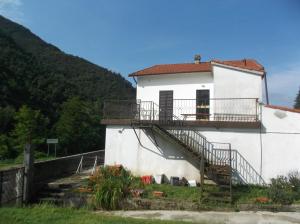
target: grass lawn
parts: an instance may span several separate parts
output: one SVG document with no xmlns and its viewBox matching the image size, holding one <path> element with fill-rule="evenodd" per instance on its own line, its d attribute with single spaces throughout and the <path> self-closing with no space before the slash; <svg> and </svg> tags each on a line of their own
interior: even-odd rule
<svg viewBox="0 0 300 224">
<path fill-rule="evenodd" d="M 0 170 L 4 169 L 13 168 L 11 167 L 16 167 L 22 164 L 21 162 L 17 162 L 13 159 L 8 159 L 6 160 L 0 160 Z"/>
<path fill-rule="evenodd" d="M 95 213 L 91 211 L 83 209 L 60 208 L 50 205 L 39 205 L 31 207 L 16 208 L 14 207 L 10 208 L 6 207 L 0 209 L 0 224 L 97 224 L 135 224 L 155 224 L 153 223 L 162 224 L 177 224 L 183 222 L 165 221 L 151 220 L 126 218 L 111 216 L 100 214 Z"/>
<path fill-rule="evenodd" d="M 145 188 L 145 197 L 148 198 L 155 198 L 152 193 L 154 191 L 159 191 L 164 192 L 164 194 L 165 198 L 172 199 L 184 200 L 193 201 L 199 201 L 200 195 L 200 188 L 198 187 L 190 187 L 178 186 L 174 186 L 167 184 L 152 184 L 150 185 L 146 185 Z"/>
<path fill-rule="evenodd" d="M 0 160 L 0 170 L 7 169 L 20 166 L 23 164 L 23 157 L 20 159 L 19 157 L 15 159 L 12 159 Z M 35 162 L 48 160 L 53 159 L 55 158 L 51 156 L 47 157 L 43 157 L 37 158 L 36 157 Z"/>
<path fill-rule="evenodd" d="M 165 184 L 153 184 L 145 186 L 145 196 L 143 197 L 150 198 L 155 198 L 152 193 L 154 191 L 160 191 L 164 192 L 165 196 L 164 198 L 170 199 L 185 200 L 196 202 L 199 201 L 201 195 L 199 187 L 193 187 L 173 186 Z M 250 186 L 234 186 L 232 190 L 233 190 L 233 196 L 234 202 L 238 204 L 243 203 L 254 203 L 255 199 L 259 197 L 267 197 L 267 187 L 255 186 L 248 185 Z M 204 191 L 204 195 L 210 192 L 217 192 L 221 190 L 216 186 L 210 185 L 206 185 Z"/>
</svg>

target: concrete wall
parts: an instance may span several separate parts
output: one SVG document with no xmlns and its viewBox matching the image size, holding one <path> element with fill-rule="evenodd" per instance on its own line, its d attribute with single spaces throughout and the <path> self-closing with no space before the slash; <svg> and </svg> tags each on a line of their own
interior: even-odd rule
<svg viewBox="0 0 300 224">
<path fill-rule="evenodd" d="M 231 143 L 232 149 L 238 150 L 253 167 L 267 182 L 272 178 L 278 175 L 286 175 L 293 170 L 300 170 L 300 114 L 291 112 L 262 107 L 262 129 L 231 129 L 201 128 L 195 128 L 200 132 L 211 142 L 218 142 Z M 197 163 L 183 152 L 180 147 L 175 145 L 156 135 L 158 146 L 156 146 L 153 139 L 151 139 L 151 133 L 145 133 L 141 130 L 136 130 L 144 147 L 140 146 L 136 137 L 132 129 L 128 126 L 115 126 L 108 126 L 106 130 L 106 151 L 105 164 L 121 164 L 133 171 L 136 174 L 141 175 L 152 174 L 152 175 L 165 173 L 168 176 L 178 176 L 193 179 L 199 179 L 199 172 Z"/>
<path fill-rule="evenodd" d="M 104 161 L 104 150 L 95 151 L 79 154 L 73 155 L 45 161 L 37 162 L 34 163 L 34 184 L 43 183 L 53 178 L 58 178 L 70 175 L 75 173 L 77 169 L 81 159 L 83 156 L 83 169 L 89 169 L 93 167 L 95 160 L 96 155 L 97 157 L 97 165 L 102 165 Z"/>
<path fill-rule="evenodd" d="M 159 175 L 164 174 L 169 178 L 173 176 L 185 177 L 189 179 L 194 179 L 199 180 L 200 176 L 198 168 L 199 164 L 194 159 L 189 157 L 183 152 L 181 147 L 164 139 L 159 136 L 155 135 L 155 140 L 154 140 L 152 133 L 146 133 L 142 130 L 138 129 L 136 131 L 143 146 L 140 145 L 136 136 L 133 130 L 130 126 L 119 126 L 116 125 L 112 126 L 107 126 L 106 131 L 105 165 L 110 165 L 121 164 L 128 169 L 129 169 L 136 175 Z M 156 140 L 158 146 L 157 147 L 155 141 Z"/>
</svg>

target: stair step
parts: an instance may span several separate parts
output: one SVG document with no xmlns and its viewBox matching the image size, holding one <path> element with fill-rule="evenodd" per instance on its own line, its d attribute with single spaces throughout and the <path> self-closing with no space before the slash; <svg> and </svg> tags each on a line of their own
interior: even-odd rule
<svg viewBox="0 0 300 224">
<path fill-rule="evenodd" d="M 50 197 L 45 197 L 47 198 L 39 198 L 38 201 L 40 203 L 48 203 L 58 205 L 62 205 L 64 203 L 63 199 L 59 199 Z"/>
<path fill-rule="evenodd" d="M 62 183 L 64 184 L 58 183 L 48 183 L 45 187 L 49 189 L 68 189 L 73 187 L 73 186 L 72 184 L 68 184 Z"/>
<path fill-rule="evenodd" d="M 38 196 L 40 198 L 46 198 L 48 197 L 51 198 L 49 197 L 54 198 L 60 198 L 65 196 L 65 193 L 63 192 L 56 192 L 54 193 L 52 192 L 43 191 L 39 193 Z"/>
</svg>

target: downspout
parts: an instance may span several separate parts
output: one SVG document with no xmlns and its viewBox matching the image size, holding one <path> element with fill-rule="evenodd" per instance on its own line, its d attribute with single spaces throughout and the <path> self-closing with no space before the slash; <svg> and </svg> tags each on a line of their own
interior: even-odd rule
<svg viewBox="0 0 300 224">
<path fill-rule="evenodd" d="M 264 78 L 265 87 L 266 99 L 266 104 L 269 104 L 269 96 L 268 91 L 267 78 L 267 74 L 265 71 Z"/>
<path fill-rule="evenodd" d="M 260 104 L 260 122 L 261 120 L 260 125 L 260 168 L 259 173 L 262 178 L 262 172 L 263 166 L 262 168 L 263 158 L 262 160 L 263 156 L 263 149 L 262 134 L 262 118 L 263 120 L 262 115 L 262 104 Z"/>
</svg>

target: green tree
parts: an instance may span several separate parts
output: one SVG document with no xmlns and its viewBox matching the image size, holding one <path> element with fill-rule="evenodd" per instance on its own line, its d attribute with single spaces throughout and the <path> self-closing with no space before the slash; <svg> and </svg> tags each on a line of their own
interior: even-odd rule
<svg viewBox="0 0 300 224">
<path fill-rule="evenodd" d="M 101 145 L 103 129 L 100 124 L 100 117 L 95 115 L 96 114 L 95 109 L 96 108 L 95 103 L 89 103 L 82 101 L 79 97 L 74 97 L 65 102 L 62 107 L 61 115 L 56 125 L 55 131 L 60 141 L 60 145 L 64 148 L 65 154 L 71 154 L 95 150 Z"/>
<path fill-rule="evenodd" d="M 11 128 L 13 125 L 13 121 L 15 112 L 14 108 L 10 106 L 5 106 L 7 107 L 0 107 L 0 134 L 3 133 L 8 133 Z"/>
<path fill-rule="evenodd" d="M 0 134 L 0 160 L 2 159 L 6 159 L 13 158 L 15 157 L 17 153 L 16 152 L 11 145 L 11 140 L 8 136 L 4 134 Z"/>
<path fill-rule="evenodd" d="M 300 109 L 300 87 L 295 101 L 294 109 L 295 108 L 296 109 Z"/>
<path fill-rule="evenodd" d="M 48 123 L 48 119 L 47 119 L 41 114 L 39 110 L 34 110 L 25 105 L 21 107 L 15 116 L 16 124 L 12 134 L 13 138 L 14 136 L 15 145 L 19 152 L 22 152 L 26 143 L 30 143 L 34 145 L 35 146 L 37 146 L 45 142 L 46 132 L 47 134 L 46 128 Z"/>
</svg>

